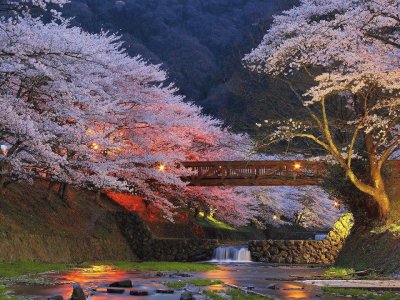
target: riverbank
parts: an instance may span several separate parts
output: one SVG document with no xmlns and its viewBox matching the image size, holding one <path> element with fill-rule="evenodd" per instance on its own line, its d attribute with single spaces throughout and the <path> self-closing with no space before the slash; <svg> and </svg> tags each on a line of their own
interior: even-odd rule
<svg viewBox="0 0 400 300">
<path fill-rule="evenodd" d="M 13 262 L 0 262 L 0 300 L 9 299 L 16 299 L 13 295 L 12 290 L 13 286 L 17 285 L 36 286 L 55 286 L 65 284 L 65 280 L 56 276 L 47 276 L 50 274 L 65 274 L 73 272 L 83 273 L 96 272 L 101 276 L 102 272 L 129 271 L 144 272 L 148 271 L 171 272 L 204 272 L 218 269 L 217 265 L 207 264 L 188 263 L 176 262 L 138 262 L 116 261 L 107 261 L 92 263 L 71 264 L 53 263 L 47 263 L 36 261 L 17 261 Z"/>
<path fill-rule="evenodd" d="M 50 191 L 48 182 L 39 181 L 32 185 L 18 183 L 10 184 L 0 198 L 0 261 L 27 261 L 36 260 L 40 261 L 77 264 L 87 261 L 117 260 L 124 261 L 161 260 L 178 261 L 195 261 L 211 259 L 212 251 L 218 244 L 218 239 L 230 244 L 240 239 L 246 241 L 253 238 L 263 238 L 262 233 L 252 228 L 243 228 L 237 229 L 211 218 L 201 218 L 197 220 L 191 220 L 187 211 L 177 215 L 176 220 L 172 223 L 162 218 L 156 208 L 147 205 L 137 196 L 118 194 L 103 195 L 99 198 L 91 191 L 68 188 L 63 198 L 58 195 L 56 186 Z"/>
<path fill-rule="evenodd" d="M 134 290 L 147 291 L 151 294 L 149 299 L 152 299 L 153 292 L 171 287 L 175 291 L 172 297 L 158 295 L 157 300 L 161 297 L 165 300 L 179 299 L 180 295 L 186 292 L 192 293 L 197 300 L 228 299 L 233 299 L 237 300 L 246 299 L 256 300 L 273 298 L 278 299 L 291 299 L 302 295 L 306 298 L 311 298 L 320 293 L 319 289 L 312 286 L 305 286 L 289 280 L 291 274 L 302 274 L 308 276 L 322 273 L 324 269 L 304 266 L 297 266 L 293 267 L 268 265 L 256 263 L 212 265 L 200 263 L 191 264 L 161 263 L 133 263 L 131 270 L 128 263 L 118 262 L 121 268 L 130 269 L 126 271 L 121 270 L 116 266 L 97 264 L 86 267 L 86 264 L 63 272 L 47 272 L 39 274 L 25 274 L 12 278 L 8 281 L 3 281 L 16 297 L 37 297 L 42 298 L 60 295 L 65 299 L 71 296 L 73 282 L 81 285 L 87 295 L 93 294 L 91 299 L 102 296 L 107 292 L 107 288 L 111 283 L 123 280 L 132 280 Z M 124 294 L 120 294 L 123 299 L 126 295 L 129 299 L 129 293 L 132 288 L 125 288 Z M 266 295 L 265 297 L 257 296 L 257 294 Z M 254 293 L 249 297 L 249 292 Z M 43 265 L 37 268 L 43 269 Z"/>
<path fill-rule="evenodd" d="M 368 283 L 368 276 L 356 276 L 351 269 L 326 268 L 318 266 L 306 266 L 274 265 L 259 263 L 239 263 L 221 264 L 161 262 L 117 262 L 86 263 L 78 265 L 64 264 L 49 264 L 36 262 L 0 263 L 0 270 L 1 300 L 33 297 L 46 298 L 59 295 L 67 299 L 71 296 L 73 283 L 79 284 L 91 299 L 100 299 L 112 294 L 107 289 L 111 283 L 124 281 L 124 287 L 117 287 L 119 297 L 130 299 L 130 291 L 149 293 L 148 299 L 176 300 L 185 293 L 190 293 L 198 300 L 218 300 L 229 299 L 233 300 L 290 299 L 312 299 L 316 297 L 326 300 L 338 300 L 347 299 L 351 296 L 360 299 L 400 299 L 398 292 L 376 291 L 369 291 L 357 289 L 329 288 L 323 286 L 334 284 L 341 278 L 352 278 L 352 283 L 360 285 Z M 132 287 L 126 286 L 126 281 L 132 282 Z M 381 285 L 385 282 L 380 278 Z M 161 293 L 165 294 L 157 294 L 157 289 Z M 394 283 L 399 285 L 398 281 Z"/>
<path fill-rule="evenodd" d="M 400 249 L 398 246 L 400 243 L 400 231 L 398 226 L 380 231 L 378 227 L 373 229 L 363 228 L 355 229 L 348 238 L 342 250 L 337 259 L 336 264 L 337 266 L 342 267 L 354 268 L 355 270 L 372 269 L 388 274 L 399 274 L 400 270 Z"/>
</svg>

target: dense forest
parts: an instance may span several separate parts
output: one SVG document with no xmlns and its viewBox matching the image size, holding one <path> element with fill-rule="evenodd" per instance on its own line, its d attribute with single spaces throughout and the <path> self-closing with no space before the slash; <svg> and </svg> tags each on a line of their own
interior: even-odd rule
<svg viewBox="0 0 400 300">
<path fill-rule="evenodd" d="M 276 116 L 288 116 L 292 110 L 296 108 L 296 101 L 292 99 L 292 106 L 287 106 L 292 96 L 287 87 L 267 78 L 252 73 L 244 68 L 242 62 L 243 56 L 257 46 L 271 23 L 273 15 L 291 7 L 298 1 L 294 0 L 167 0 L 128 0 L 124 1 L 104 0 L 74 0 L 63 9 L 66 16 L 73 18 L 72 22 L 91 32 L 97 32 L 104 30 L 120 34 L 130 55 L 139 54 L 152 63 L 159 64 L 167 71 L 172 81 L 176 82 L 181 93 L 186 96 L 188 101 L 193 101 L 204 108 L 204 112 L 215 116 L 224 120 L 226 124 L 240 131 L 253 132 L 255 122 Z"/>
</svg>

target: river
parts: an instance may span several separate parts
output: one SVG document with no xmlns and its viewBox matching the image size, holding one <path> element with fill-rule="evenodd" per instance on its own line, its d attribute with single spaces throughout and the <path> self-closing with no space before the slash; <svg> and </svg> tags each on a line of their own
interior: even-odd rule
<svg viewBox="0 0 400 300">
<path fill-rule="evenodd" d="M 58 284 L 28 285 L 20 283 L 13 286 L 13 290 L 16 296 L 21 299 L 46 299 L 51 296 L 61 295 L 66 299 L 70 298 L 72 291 L 72 283 L 79 283 L 89 294 L 94 287 L 105 287 L 112 282 L 130 278 L 136 288 L 148 290 L 150 295 L 146 296 L 112 295 L 100 292 L 92 294 L 88 299 L 132 299 L 155 300 L 178 300 L 180 296 L 179 290 L 173 295 L 156 294 L 155 289 L 163 287 L 162 282 L 182 280 L 188 280 L 175 272 L 152 272 L 146 271 L 136 272 L 116 271 L 107 266 L 97 266 L 87 269 L 80 269 L 64 273 L 50 273 L 43 275 L 49 280 Z M 273 265 L 258 263 L 230 263 L 228 264 L 218 264 L 219 269 L 205 272 L 184 272 L 192 278 L 198 278 L 219 279 L 226 283 L 232 284 L 243 287 L 254 287 L 253 290 L 273 297 L 277 299 L 323 299 L 330 300 L 349 299 L 344 297 L 322 295 L 320 288 L 293 281 L 291 275 L 309 276 L 322 275 L 323 269 L 318 267 Z M 221 290 L 227 288 L 221 285 L 209 287 L 214 290 Z M 191 287 L 192 291 L 197 292 L 199 287 Z M 196 299 L 205 299 L 200 294 Z"/>
</svg>

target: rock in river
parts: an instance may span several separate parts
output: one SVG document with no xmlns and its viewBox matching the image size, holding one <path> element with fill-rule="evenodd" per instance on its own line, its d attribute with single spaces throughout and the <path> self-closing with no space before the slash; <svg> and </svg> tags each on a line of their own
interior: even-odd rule
<svg viewBox="0 0 400 300">
<path fill-rule="evenodd" d="M 149 295 L 149 292 L 146 290 L 131 290 L 130 293 L 130 295 L 139 296 L 145 296 Z"/>
<path fill-rule="evenodd" d="M 120 288 L 107 288 L 107 293 L 114 294 L 121 294 L 125 292 L 125 290 Z"/>
<path fill-rule="evenodd" d="M 79 284 L 74 284 L 73 287 L 73 292 L 71 298 L 71 300 L 86 300 L 86 297 L 84 292 L 82 288 Z"/>
<path fill-rule="evenodd" d="M 181 294 L 180 300 L 195 300 L 195 299 L 192 293 L 188 292 L 185 292 Z"/>
<path fill-rule="evenodd" d="M 173 294 L 174 292 L 174 290 L 172 289 L 158 289 L 157 288 L 156 293 L 163 294 Z"/>
<path fill-rule="evenodd" d="M 109 285 L 111 287 L 127 288 L 131 288 L 133 285 L 132 286 L 132 281 L 130 280 L 121 280 L 123 281 L 114 282 Z"/>
</svg>

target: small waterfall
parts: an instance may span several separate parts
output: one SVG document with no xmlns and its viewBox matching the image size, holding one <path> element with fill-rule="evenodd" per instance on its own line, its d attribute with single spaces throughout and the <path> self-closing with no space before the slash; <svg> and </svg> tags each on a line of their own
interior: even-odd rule
<svg viewBox="0 0 400 300">
<path fill-rule="evenodd" d="M 251 262 L 251 254 L 247 247 L 248 246 L 220 246 L 214 250 L 212 261 L 215 262 Z"/>
</svg>

